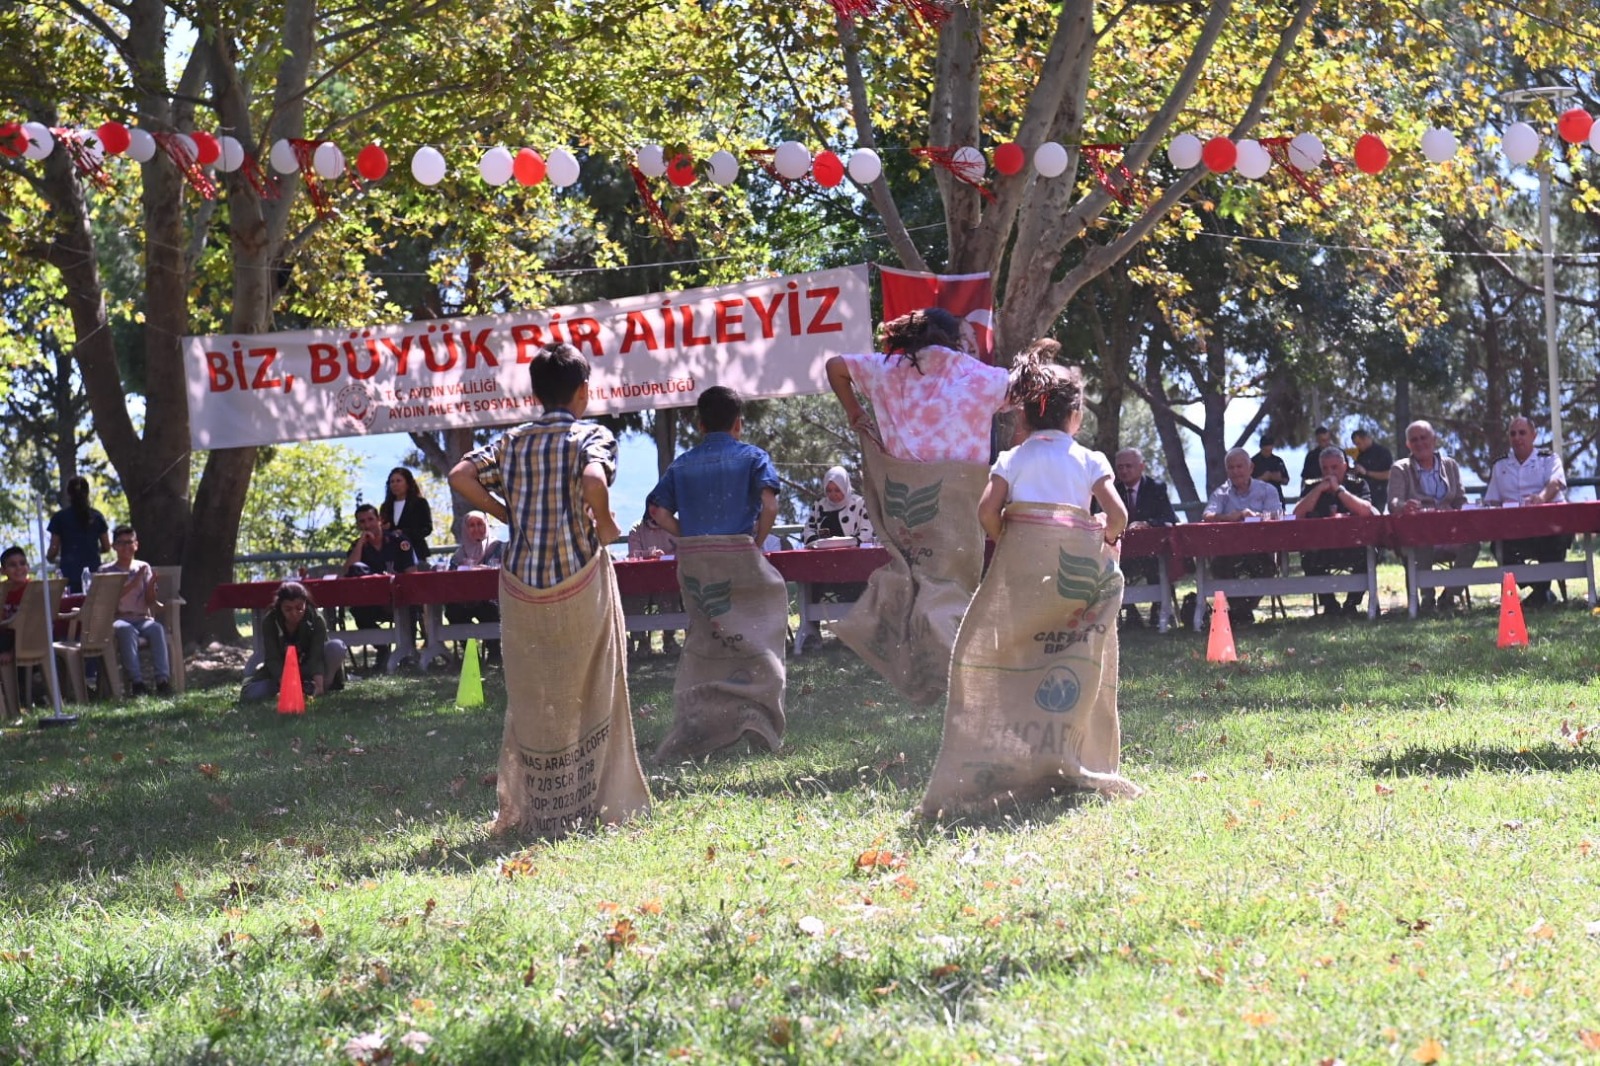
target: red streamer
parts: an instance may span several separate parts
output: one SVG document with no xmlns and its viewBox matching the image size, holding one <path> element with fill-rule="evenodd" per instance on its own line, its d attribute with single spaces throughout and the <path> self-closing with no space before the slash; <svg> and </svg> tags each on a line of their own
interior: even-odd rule
<svg viewBox="0 0 1600 1066">
<path fill-rule="evenodd" d="M 1259 143 L 1267 150 L 1274 161 L 1287 171 L 1298 186 L 1310 197 L 1323 206 L 1327 206 L 1325 201 L 1320 197 L 1320 188 L 1307 173 L 1293 163 L 1288 148 L 1291 138 L 1286 136 L 1260 138 Z"/>
<path fill-rule="evenodd" d="M 675 234 L 665 213 L 651 192 L 647 178 L 637 166 L 629 164 L 629 169 L 647 212 L 652 222 L 669 242 L 676 242 Z"/>
<path fill-rule="evenodd" d="M 877 10 L 877 0 L 829 0 L 839 18 L 851 23 L 857 16 L 869 16 L 875 14 Z"/>
<path fill-rule="evenodd" d="M 940 0 L 901 0 L 909 8 L 919 21 L 934 28 L 942 27 L 951 17 L 951 8 L 949 4 Z"/>
<path fill-rule="evenodd" d="M 776 150 L 772 148 L 755 148 L 746 150 L 746 155 L 758 165 L 787 192 L 794 186 L 794 180 L 787 178 L 778 172 L 774 164 Z"/>
<path fill-rule="evenodd" d="M 299 166 L 299 172 L 316 215 L 320 220 L 332 217 L 336 211 L 331 194 L 314 167 L 314 156 L 317 148 L 323 142 L 302 138 L 288 138 Z"/>
<path fill-rule="evenodd" d="M 1080 146 L 1081 155 L 1103 189 L 1125 207 L 1134 201 L 1138 183 L 1125 161 L 1126 146 L 1122 144 L 1086 144 Z M 1121 184 L 1112 181 L 1109 173 L 1108 158 L 1114 152 L 1116 156 L 1115 169 Z"/>
<path fill-rule="evenodd" d="M 992 202 L 997 198 L 982 179 L 975 180 L 963 172 L 961 165 L 954 158 L 958 147 L 946 146 L 929 146 L 929 147 L 909 149 L 913 155 L 927 160 L 945 169 L 958 180 L 978 190 L 987 199 Z"/>
<path fill-rule="evenodd" d="M 89 148 L 87 142 L 89 138 L 82 131 L 70 128 L 52 128 L 51 132 L 59 143 L 64 145 L 78 172 L 104 191 L 112 187 L 112 178 L 101 168 L 104 157 L 103 144 L 101 153 L 98 157 Z"/>
<path fill-rule="evenodd" d="M 264 200 L 276 200 L 280 198 L 280 185 L 276 177 L 270 176 L 263 172 L 256 157 L 247 152 L 239 169 L 260 198 Z"/>
<path fill-rule="evenodd" d="M 156 132 L 151 135 L 160 147 L 178 168 L 188 183 L 203 199 L 212 200 L 216 195 L 216 188 L 195 159 L 191 157 L 176 134 L 167 132 Z"/>
</svg>

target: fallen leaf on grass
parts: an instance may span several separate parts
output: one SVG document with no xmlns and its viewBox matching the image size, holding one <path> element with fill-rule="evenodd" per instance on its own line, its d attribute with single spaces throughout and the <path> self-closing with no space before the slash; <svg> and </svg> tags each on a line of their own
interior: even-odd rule
<svg viewBox="0 0 1600 1066">
<path fill-rule="evenodd" d="M 231 813 L 233 809 L 231 797 L 226 794 L 208 794 L 207 798 L 219 813 Z"/>
<path fill-rule="evenodd" d="M 777 1047 L 786 1047 L 792 1042 L 792 1022 L 786 1017 L 775 1017 L 769 1021 L 767 1033 L 767 1040 Z"/>
<path fill-rule="evenodd" d="M 526 876 L 533 876 L 537 871 L 530 859 L 524 857 L 502 861 L 500 868 L 501 875 L 508 879 L 512 879 L 519 875 Z"/>
<path fill-rule="evenodd" d="M 310 939 L 322 939 L 324 935 L 323 931 L 319 923 L 313 919 L 301 919 L 301 925 L 300 934 Z"/>
<path fill-rule="evenodd" d="M 1189 781 L 1201 783 L 1209 782 L 1211 780 L 1208 774 L 1202 771 L 1198 771 L 1190 775 Z"/>
<path fill-rule="evenodd" d="M 1278 1020 L 1278 1016 L 1270 1011 L 1262 1011 L 1258 1012 L 1245 1012 L 1242 1017 L 1246 1024 L 1253 1027 L 1260 1027 L 1272 1024 Z"/>
<path fill-rule="evenodd" d="M 899 985 L 898 980 L 892 980 L 886 985 L 874 988 L 873 993 L 879 996 L 886 996 L 891 994 L 898 989 Z"/>
<path fill-rule="evenodd" d="M 425 1031 L 412 1030 L 400 1037 L 399 1042 L 415 1054 L 424 1054 L 435 1039 Z"/>
<path fill-rule="evenodd" d="M 1391 795 L 1396 789 L 1381 782 L 1376 782 L 1374 787 L 1377 795 L 1384 796 Z"/>
<path fill-rule="evenodd" d="M 662 913 L 664 908 L 662 901 L 656 898 L 643 901 L 637 908 L 639 913 L 645 915 L 658 915 Z"/>
<path fill-rule="evenodd" d="M 826 930 L 825 923 L 819 918 L 807 915 L 799 919 L 797 925 L 799 931 L 814 938 L 822 937 Z"/>
<path fill-rule="evenodd" d="M 617 921 L 613 927 L 604 934 L 605 941 L 614 948 L 627 946 L 636 942 L 638 938 L 631 919 L 623 918 Z"/>
<path fill-rule="evenodd" d="M 539 971 L 538 964 L 535 962 L 530 964 L 524 973 L 522 979 L 524 987 L 531 987 L 536 979 Z"/>
<path fill-rule="evenodd" d="M 173 886 L 175 894 L 180 901 L 187 901 L 187 894 L 183 885 L 179 882 L 174 881 Z"/>
<path fill-rule="evenodd" d="M 1419 1063 L 1428 1064 L 1440 1062 L 1446 1056 L 1442 1045 L 1436 1040 L 1429 1038 L 1410 1053 L 1410 1057 Z"/>
<path fill-rule="evenodd" d="M 1535 939 L 1542 940 L 1552 940 L 1555 936 L 1555 928 L 1547 922 L 1541 920 L 1528 929 L 1528 934 Z"/>
<path fill-rule="evenodd" d="M 1203 981 L 1209 983 L 1219 986 L 1223 985 L 1224 979 L 1222 975 L 1215 971 L 1203 966 L 1196 966 L 1195 972 L 1197 977 Z"/>
<path fill-rule="evenodd" d="M 0 962 L 25 964 L 32 961 L 35 957 L 35 949 L 31 946 L 17 951 L 0 951 Z"/>
<path fill-rule="evenodd" d="M 1397 916 L 1395 920 L 1399 924 L 1404 927 L 1413 932 L 1424 932 L 1431 928 L 1431 921 L 1420 918 L 1412 920 Z"/>
<path fill-rule="evenodd" d="M 125 759 L 125 754 L 121 752 L 114 752 L 111 757 L 114 763 L 122 763 Z"/>
<path fill-rule="evenodd" d="M 386 1047 L 386 1040 L 382 1033 L 373 1032 L 355 1036 L 347 1041 L 343 1049 L 345 1055 L 354 1062 L 370 1064 L 386 1062 L 392 1059 L 392 1052 Z"/>
<path fill-rule="evenodd" d="M 960 965 L 951 963 L 934 968 L 930 973 L 930 978 L 934 980 L 938 980 L 952 975 L 960 971 Z"/>
<path fill-rule="evenodd" d="M 450 781 L 448 787 L 452 796 L 459 796 L 467 782 L 467 778 L 463 775 L 459 775 Z"/>
<path fill-rule="evenodd" d="M 621 904 L 613 901 L 603 900 L 597 904 L 597 909 L 599 913 L 604 914 L 614 913 L 621 909 Z"/>
<path fill-rule="evenodd" d="M 855 860 L 855 868 L 860 869 L 870 869 L 882 867 L 895 869 L 902 868 L 906 865 L 906 859 L 889 850 L 873 848 L 860 853 Z"/>
<path fill-rule="evenodd" d="M 198 772 L 208 779 L 214 779 L 219 776 L 220 770 L 216 765 L 208 763 L 200 763 L 197 768 Z"/>
<path fill-rule="evenodd" d="M 479 780 L 479 784 L 484 787 L 493 788 L 497 786 L 498 777 L 496 772 L 491 772 L 481 776 Z"/>
<path fill-rule="evenodd" d="M 1600 1050 L 1600 1031 L 1592 1030 L 1579 1030 L 1577 1034 L 1580 1045 L 1586 1049 L 1591 1050 Z"/>
</svg>

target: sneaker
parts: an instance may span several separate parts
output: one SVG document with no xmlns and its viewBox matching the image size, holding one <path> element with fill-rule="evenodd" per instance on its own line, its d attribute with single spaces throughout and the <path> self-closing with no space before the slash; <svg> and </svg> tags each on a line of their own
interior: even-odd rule
<svg viewBox="0 0 1600 1066">
<path fill-rule="evenodd" d="M 160 680 L 156 682 L 155 690 L 156 695 L 163 697 L 168 697 L 174 694 L 173 688 L 169 680 Z"/>
<path fill-rule="evenodd" d="M 137 698 L 148 695 L 149 691 L 146 685 L 141 681 L 136 681 L 131 684 L 129 691 L 130 697 Z"/>
</svg>

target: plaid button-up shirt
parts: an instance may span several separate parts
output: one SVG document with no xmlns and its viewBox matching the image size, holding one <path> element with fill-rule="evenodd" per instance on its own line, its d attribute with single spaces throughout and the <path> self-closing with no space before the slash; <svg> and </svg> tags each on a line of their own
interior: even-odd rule
<svg viewBox="0 0 1600 1066">
<path fill-rule="evenodd" d="M 493 442 L 464 456 L 477 468 L 479 483 L 505 500 L 510 519 L 510 538 L 503 565 L 525 583 L 538 588 L 552 588 L 576 573 L 602 549 L 583 506 L 580 476 L 591 462 L 603 466 L 608 483 L 615 479 L 617 446 L 613 433 L 598 424 L 578 420 L 569 412 L 557 409 L 511 430 Z"/>
</svg>

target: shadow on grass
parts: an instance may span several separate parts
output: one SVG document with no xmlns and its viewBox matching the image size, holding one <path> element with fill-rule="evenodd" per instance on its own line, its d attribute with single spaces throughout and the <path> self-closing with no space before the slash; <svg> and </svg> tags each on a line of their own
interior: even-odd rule
<svg viewBox="0 0 1600 1066">
<path fill-rule="evenodd" d="M 1375 777 L 1463 777 L 1475 772 L 1500 774 L 1561 773 L 1600 769 L 1600 751 L 1584 748 L 1559 747 L 1553 744 L 1546 744 L 1535 748 L 1519 749 L 1504 748 L 1448 749 L 1409 748 L 1404 752 L 1364 763 L 1367 771 Z"/>
</svg>

